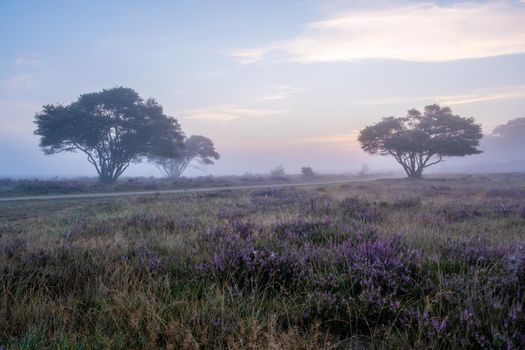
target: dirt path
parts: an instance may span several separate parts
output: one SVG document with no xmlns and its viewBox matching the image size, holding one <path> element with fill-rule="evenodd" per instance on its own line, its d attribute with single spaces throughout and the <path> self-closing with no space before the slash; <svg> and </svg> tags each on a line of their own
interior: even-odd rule
<svg viewBox="0 0 525 350">
<path fill-rule="evenodd" d="M 121 192 L 96 193 L 74 194 L 52 195 L 26 196 L 0 198 L 0 202 L 2 202 L 36 200 L 49 200 L 95 198 L 108 197 L 131 196 L 158 194 L 188 193 L 197 192 L 210 192 L 228 190 L 262 189 L 269 188 L 296 187 L 306 187 L 328 185 L 334 185 L 378 180 L 380 178 L 371 178 L 367 179 L 362 179 L 338 181 L 320 182 L 307 182 L 297 183 L 275 184 L 254 185 L 236 186 L 209 187 L 203 188 L 179 189 L 168 190 Z"/>
</svg>

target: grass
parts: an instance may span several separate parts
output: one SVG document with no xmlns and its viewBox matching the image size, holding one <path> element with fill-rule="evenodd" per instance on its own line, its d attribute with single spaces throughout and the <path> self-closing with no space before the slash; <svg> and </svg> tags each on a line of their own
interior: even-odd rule
<svg viewBox="0 0 525 350">
<path fill-rule="evenodd" d="M 308 188 L 268 189 L 111 198 L 0 203 L 0 344 L 7 349 L 128 349 L 132 348 L 195 349 L 230 348 L 272 349 L 479 348 L 519 349 L 525 342 L 525 174 L 477 175 L 423 179 L 418 181 L 388 180 Z"/>
<path fill-rule="evenodd" d="M 57 178 L 48 180 L 34 179 L 22 179 L 0 178 L 0 198 L 26 196 L 47 195 L 82 194 L 96 193 L 142 191 L 154 191 L 219 187 L 226 187 L 299 183 L 306 182 L 330 182 L 352 180 L 362 180 L 373 176 L 378 177 L 391 177 L 393 174 L 379 174 L 364 176 L 348 174 L 334 175 L 317 175 L 307 178 L 300 175 L 287 175 L 279 177 L 268 175 L 248 175 L 239 176 L 203 176 L 192 178 L 169 179 L 165 178 L 122 178 L 112 184 L 103 184 L 96 178 L 82 177 L 84 178 L 62 179 Z"/>
</svg>

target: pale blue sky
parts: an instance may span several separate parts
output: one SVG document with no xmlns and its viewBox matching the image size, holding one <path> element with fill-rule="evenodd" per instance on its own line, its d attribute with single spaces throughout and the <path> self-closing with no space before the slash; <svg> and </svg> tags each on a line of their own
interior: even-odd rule
<svg viewBox="0 0 525 350">
<path fill-rule="evenodd" d="M 437 102 L 449 105 L 460 115 L 477 117 L 487 133 L 496 125 L 525 114 L 525 1 L 454 2 L 309 0 L 299 1 L 198 1 L 19 1 L 1 0 L 0 7 L 0 156 L 3 160 L 0 175 L 94 175 L 94 171 L 81 155 L 44 156 L 38 148 L 32 122 L 34 114 L 46 103 L 70 103 L 82 93 L 115 86 L 133 87 L 144 97 L 155 97 L 165 108 L 166 112 L 179 120 L 187 134 L 202 134 L 214 140 L 223 159 L 207 170 L 213 174 L 264 172 L 278 164 L 283 164 L 289 172 L 296 172 L 304 164 L 322 171 L 353 171 L 366 162 L 376 169 L 389 167 L 392 163 L 368 157 L 360 151 L 354 137 L 358 130 L 384 116 L 405 114 L 407 109 Z M 145 164 L 131 168 L 125 175 L 160 175 L 153 166 Z"/>
</svg>

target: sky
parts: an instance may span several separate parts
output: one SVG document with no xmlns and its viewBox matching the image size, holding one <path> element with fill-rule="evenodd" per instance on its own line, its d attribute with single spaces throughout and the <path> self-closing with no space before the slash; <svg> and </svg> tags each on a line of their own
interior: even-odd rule
<svg viewBox="0 0 525 350">
<path fill-rule="evenodd" d="M 407 110 L 435 103 L 449 106 L 459 115 L 473 117 L 482 124 L 485 133 L 513 118 L 525 117 L 525 1 L 434 1 L 257 0 L 87 1 L 29 1 L 1 0 L 0 8 L 0 176 L 96 176 L 95 171 L 81 154 L 44 155 L 39 148 L 33 118 L 45 103 L 72 103 L 80 94 L 118 86 L 132 87 L 144 98 L 153 97 L 164 107 L 166 113 L 176 118 L 187 135 L 200 134 L 213 140 L 221 158 L 215 165 L 202 170 L 190 170 L 186 175 L 265 173 L 281 163 L 289 173 L 297 173 L 302 165 L 321 172 L 353 172 L 366 164 L 374 171 L 397 168 L 392 160 L 368 156 L 361 151 L 356 138 L 360 129 L 387 116 L 404 116 Z M 152 164 L 131 165 L 125 176 L 161 176 Z M 467 162 L 448 162 L 443 169 L 482 163 L 488 159 L 471 157 Z"/>
</svg>

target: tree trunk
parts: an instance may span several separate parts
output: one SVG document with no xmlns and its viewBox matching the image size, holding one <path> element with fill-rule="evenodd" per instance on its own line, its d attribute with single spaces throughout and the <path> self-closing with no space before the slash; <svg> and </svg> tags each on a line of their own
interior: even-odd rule
<svg viewBox="0 0 525 350">
<path fill-rule="evenodd" d="M 111 176 L 105 175 L 100 175 L 99 177 L 99 181 L 105 184 L 111 184 L 115 183 L 117 179 Z"/>
<path fill-rule="evenodd" d="M 422 174 L 419 172 L 415 172 L 417 173 L 410 174 L 409 173 L 408 178 L 413 179 L 418 179 L 422 178 Z"/>
<path fill-rule="evenodd" d="M 412 167 L 414 168 L 410 168 L 408 172 L 408 177 L 411 179 L 419 179 L 422 177 L 422 173 L 424 169 L 423 167 Z"/>
</svg>

